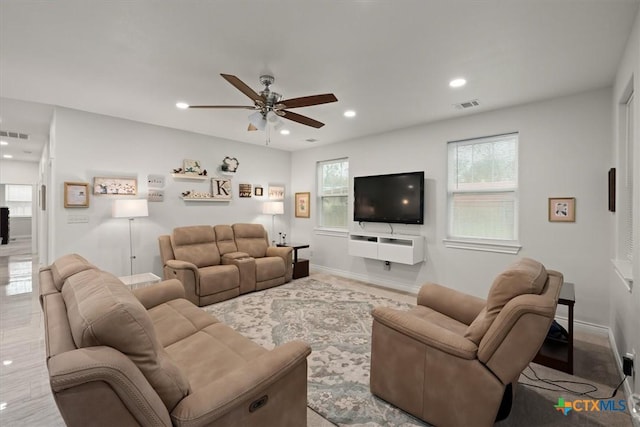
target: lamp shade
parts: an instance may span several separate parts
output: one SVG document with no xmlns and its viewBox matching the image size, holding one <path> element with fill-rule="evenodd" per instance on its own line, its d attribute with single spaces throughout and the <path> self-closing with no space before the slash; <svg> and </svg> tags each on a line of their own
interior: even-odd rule
<svg viewBox="0 0 640 427">
<path fill-rule="evenodd" d="M 263 214 L 276 215 L 280 215 L 284 213 L 284 203 L 282 202 L 265 202 L 263 205 L 262 212 Z"/>
<path fill-rule="evenodd" d="M 255 127 L 260 130 L 265 130 L 267 122 L 266 118 L 264 117 L 260 111 L 255 111 L 257 112 L 252 113 L 248 118 L 251 124 Z"/>
<path fill-rule="evenodd" d="M 114 200 L 112 208 L 112 216 L 115 218 L 123 218 L 148 217 L 148 205 L 146 199 L 126 199 L 124 200 Z"/>
</svg>

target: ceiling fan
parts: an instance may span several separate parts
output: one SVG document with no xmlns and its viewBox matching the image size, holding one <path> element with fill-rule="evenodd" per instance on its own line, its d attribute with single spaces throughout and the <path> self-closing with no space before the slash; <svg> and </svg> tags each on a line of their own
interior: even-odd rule
<svg viewBox="0 0 640 427">
<path fill-rule="evenodd" d="M 264 75 L 260 76 L 260 82 L 264 85 L 264 89 L 259 93 L 256 92 L 236 76 L 227 74 L 221 74 L 222 77 L 248 97 L 254 102 L 254 106 L 218 105 L 189 105 L 183 104 L 183 108 L 217 109 L 221 108 L 244 109 L 256 110 L 257 111 L 249 116 L 250 123 L 247 130 L 264 130 L 268 121 L 274 123 L 278 122 L 278 116 L 299 123 L 316 128 L 324 127 L 324 123 L 318 121 L 303 115 L 289 111 L 287 109 L 304 107 L 334 102 L 338 99 L 332 94 L 323 94 L 294 98 L 283 100 L 281 94 L 271 91 L 270 88 L 274 81 L 274 77 L 270 75 Z"/>
</svg>

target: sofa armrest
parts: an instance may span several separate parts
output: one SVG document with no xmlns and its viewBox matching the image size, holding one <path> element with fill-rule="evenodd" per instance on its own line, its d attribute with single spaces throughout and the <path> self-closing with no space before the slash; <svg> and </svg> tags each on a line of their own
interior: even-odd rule
<svg viewBox="0 0 640 427">
<path fill-rule="evenodd" d="M 461 358 L 470 360 L 475 358 L 477 353 L 478 348 L 476 344 L 462 336 L 437 325 L 421 319 L 406 312 L 386 307 L 377 307 L 372 311 L 372 315 L 376 321 L 386 326 L 412 338 L 426 345 L 440 350 L 447 353 Z"/>
<path fill-rule="evenodd" d="M 200 279 L 198 267 L 190 262 L 178 260 L 168 260 L 163 269 L 164 275 L 164 279 L 177 279 L 182 283 L 184 290 L 186 299 L 199 306 L 200 304 Z"/>
<path fill-rule="evenodd" d="M 244 252 L 230 252 L 230 253 L 223 254 L 221 259 L 223 264 L 231 264 L 231 262 L 229 261 L 247 258 L 250 258 L 250 255 Z"/>
<path fill-rule="evenodd" d="M 172 300 L 183 298 L 185 298 L 185 291 L 181 282 L 175 278 L 145 287 L 136 289 L 132 291 L 135 296 L 143 305 L 147 310 L 154 307 Z"/>
<path fill-rule="evenodd" d="M 266 256 L 271 257 L 277 256 L 282 258 L 285 264 L 285 281 L 288 282 L 292 279 L 293 275 L 293 248 L 289 247 L 285 247 L 269 246 L 266 251 Z"/>
<path fill-rule="evenodd" d="M 48 362 L 51 389 L 56 395 L 71 392 L 65 399 L 55 398 L 65 419 L 70 413 L 87 412 L 79 418 L 87 420 L 95 417 L 93 406 L 84 404 L 82 388 L 90 384 L 97 388 L 104 387 L 102 397 L 109 393 L 115 393 L 125 407 L 136 419 L 140 425 L 151 426 L 172 426 L 168 411 L 158 395 L 148 382 L 142 373 L 129 358 L 111 347 L 100 346 L 77 349 L 51 357 Z M 102 414 L 100 418 L 109 416 L 109 414 Z M 77 393 L 72 392 L 77 386 Z"/>
<path fill-rule="evenodd" d="M 469 326 L 486 305 L 486 300 L 449 288 L 433 283 L 427 283 L 421 287 L 417 299 L 417 304 L 430 308 L 436 311 L 461 322 Z"/>
<path fill-rule="evenodd" d="M 312 352 L 307 343 L 299 341 L 293 341 L 284 344 L 264 354 L 251 362 L 251 367 L 246 369 L 237 369 L 229 372 L 202 388 L 185 397 L 171 412 L 171 417 L 175 425 L 186 426 L 199 426 L 212 425 L 214 421 L 232 410 L 239 404 L 243 404 L 254 396 L 291 373 L 302 364 L 306 364 L 306 358 Z"/>
</svg>

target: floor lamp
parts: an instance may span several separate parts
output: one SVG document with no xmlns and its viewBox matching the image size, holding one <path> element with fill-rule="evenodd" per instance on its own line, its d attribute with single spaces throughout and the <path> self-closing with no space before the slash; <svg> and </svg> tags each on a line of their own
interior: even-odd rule
<svg viewBox="0 0 640 427">
<path fill-rule="evenodd" d="M 124 199 L 122 200 L 114 200 L 112 212 L 112 216 L 115 218 L 129 218 L 130 268 L 130 275 L 133 276 L 133 260 L 136 258 L 133 251 L 132 232 L 132 225 L 134 218 L 143 217 L 148 217 L 148 205 L 146 199 Z"/>
<path fill-rule="evenodd" d="M 262 214 L 272 215 L 272 225 L 271 230 L 272 242 L 275 246 L 275 238 L 274 223 L 276 215 L 282 215 L 284 212 L 284 202 L 273 201 L 271 202 L 264 202 L 262 210 Z"/>
</svg>

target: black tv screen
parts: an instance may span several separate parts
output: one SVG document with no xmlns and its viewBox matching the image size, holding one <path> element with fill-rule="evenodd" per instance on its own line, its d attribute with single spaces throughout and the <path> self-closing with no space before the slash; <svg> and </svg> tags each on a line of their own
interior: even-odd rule
<svg viewBox="0 0 640 427">
<path fill-rule="evenodd" d="M 354 221 L 414 224 L 424 224 L 424 172 L 410 172 L 394 174 L 354 177 Z"/>
</svg>

